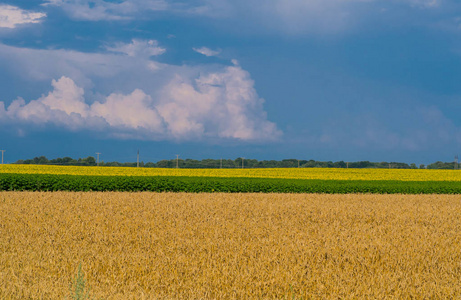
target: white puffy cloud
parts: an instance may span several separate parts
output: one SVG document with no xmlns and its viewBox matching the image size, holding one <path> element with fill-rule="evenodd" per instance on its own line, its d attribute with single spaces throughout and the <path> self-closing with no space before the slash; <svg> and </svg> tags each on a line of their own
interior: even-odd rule
<svg viewBox="0 0 461 300">
<path fill-rule="evenodd" d="M 107 50 L 114 52 L 122 53 L 132 57 L 143 57 L 147 58 L 152 56 L 156 56 L 165 53 L 166 49 L 159 46 L 157 40 L 147 40 L 133 39 L 131 43 L 125 44 L 127 43 L 117 43 L 112 47 L 107 47 Z"/>
<path fill-rule="evenodd" d="M 194 51 L 203 55 L 208 56 L 206 57 L 216 56 L 220 54 L 221 53 L 221 49 L 215 50 L 211 50 L 210 48 L 204 47 L 200 47 L 202 48 L 193 48 Z"/>
<path fill-rule="evenodd" d="M 112 127 L 126 128 L 133 129 L 138 129 L 142 128 L 156 134 L 161 133 L 163 130 L 162 118 L 158 113 L 154 105 L 155 105 L 151 97 L 143 92 L 142 90 L 136 89 L 130 95 L 116 94 L 112 94 L 107 97 L 105 103 L 96 102 L 91 105 L 89 114 L 93 116 L 101 117 Z"/>
<path fill-rule="evenodd" d="M 259 98 L 254 88 L 254 83 L 249 74 L 238 65 L 228 67 L 222 72 L 212 73 L 203 75 L 191 82 L 178 76 L 164 89 L 158 110 L 168 125 L 167 130 L 173 136 L 178 137 L 191 135 L 241 139 L 242 140 L 268 140 L 278 138 L 281 134 L 274 123 L 267 121 L 263 106 L 263 100 Z"/>
<path fill-rule="evenodd" d="M 6 117 L 13 121 L 38 124 L 52 124 L 69 128 L 74 130 L 95 128 L 97 130 L 103 130 L 108 127 L 117 128 L 122 131 L 127 129 L 134 130 L 142 128 L 158 133 L 162 126 L 161 119 L 158 114 L 152 106 L 152 98 L 140 90 L 136 90 L 127 95 L 113 93 L 106 97 L 104 103 L 99 102 L 95 102 L 91 105 L 87 104 L 84 97 L 84 90 L 76 85 L 74 81 L 64 76 L 57 80 L 52 81 L 53 90 L 46 95 L 27 103 L 21 98 L 13 101 L 6 110 Z"/>
<path fill-rule="evenodd" d="M 65 126 L 74 130 L 84 126 L 88 126 L 89 124 L 86 119 L 89 117 L 89 107 L 85 102 L 83 97 L 84 93 L 83 89 L 79 88 L 70 78 L 62 77 L 61 79 L 52 81 L 53 91 L 52 91 L 36 100 L 33 100 L 26 104 L 25 100 L 21 98 L 13 101 L 6 110 L 6 115 L 3 115 L 3 121 L 11 121 L 31 123 L 37 125 L 51 123 L 60 126 Z"/>
<path fill-rule="evenodd" d="M 83 89 L 76 85 L 72 79 L 64 76 L 57 80 L 52 81 L 53 90 L 46 95 L 27 103 L 21 98 L 15 100 L 5 109 L 4 102 L 0 102 L 1 109 L 0 118 L 3 122 L 11 122 L 27 124 L 52 125 L 68 128 L 72 130 L 88 130 L 107 131 L 115 137 L 136 138 L 152 140 L 183 140 L 217 138 L 222 138 L 252 141 L 277 139 L 281 134 L 274 123 L 268 121 L 262 105 L 263 101 L 258 97 L 249 74 L 238 66 L 230 66 L 219 72 L 205 74 L 194 79 L 188 79 L 178 75 L 158 93 L 156 99 L 139 88 L 128 94 L 112 93 L 100 101 L 95 101 L 91 105 L 86 102 Z"/>
<path fill-rule="evenodd" d="M 21 9 L 21 8 L 9 5 L 0 5 L 0 28 L 15 28 L 17 25 L 31 23 L 39 23 L 46 15 L 45 13 L 37 12 L 32 12 Z"/>
<path fill-rule="evenodd" d="M 84 90 L 76 85 L 72 79 L 66 77 L 62 77 L 59 81 L 52 80 L 53 92 L 51 92 L 45 97 L 39 100 L 43 104 L 48 107 L 52 110 L 59 110 L 64 112 L 69 115 L 72 113 L 80 114 L 83 118 L 87 116 L 88 106 L 84 101 L 83 94 L 84 96 Z"/>
</svg>

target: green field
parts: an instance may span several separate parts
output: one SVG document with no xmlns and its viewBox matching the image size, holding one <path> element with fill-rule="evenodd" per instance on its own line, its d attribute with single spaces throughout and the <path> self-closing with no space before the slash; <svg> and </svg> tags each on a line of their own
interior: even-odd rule
<svg viewBox="0 0 461 300">
<path fill-rule="evenodd" d="M 349 193 L 406 194 L 461 194 L 461 183 L 452 181 L 438 181 L 354 180 L 314 180 L 267 178 L 256 178 L 190 177 L 168 176 L 106 176 L 72 175 L 28 174 L 14 174 L 2 173 L 0 177 L 0 190 L 7 191 L 142 191 L 165 192 L 214 192 L 247 193 L 259 192 L 264 193 L 332 193 L 345 194 Z"/>
</svg>

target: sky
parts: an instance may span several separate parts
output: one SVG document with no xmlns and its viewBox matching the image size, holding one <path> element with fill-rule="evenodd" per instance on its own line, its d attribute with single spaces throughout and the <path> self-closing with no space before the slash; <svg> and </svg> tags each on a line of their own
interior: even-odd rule
<svg viewBox="0 0 461 300">
<path fill-rule="evenodd" d="M 438 161 L 452 161 L 461 149 L 461 2 L 452 0 L 92 0 L 0 0 L 0 148 L 4 150 L 6 163 L 43 155 L 49 158 L 95 156 L 98 151 L 102 161 L 135 161 L 138 148 L 143 162 L 177 158 L 190 159 L 220 158 L 233 159 L 241 157 L 263 160 L 299 159 L 329 161 L 389 161 L 426 164 Z"/>
</svg>

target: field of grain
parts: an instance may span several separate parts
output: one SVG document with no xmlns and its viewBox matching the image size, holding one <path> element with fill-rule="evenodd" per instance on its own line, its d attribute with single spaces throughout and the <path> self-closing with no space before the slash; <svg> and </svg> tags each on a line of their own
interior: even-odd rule
<svg viewBox="0 0 461 300">
<path fill-rule="evenodd" d="M 0 166 L 0 173 L 37 174 L 74 175 L 117 176 L 177 176 L 200 177 L 222 177 L 271 178 L 300 179 L 335 180 L 384 180 L 407 181 L 450 181 L 461 182 L 461 171 L 457 170 L 404 169 L 351 169 L 329 168 L 278 168 L 256 169 L 182 169 L 148 168 L 112 167 L 72 166 L 34 165 L 5 164 Z"/>
<path fill-rule="evenodd" d="M 417 195 L 218 194 L 155 193 L 87 193 L 1 192 L 0 197 L 0 299 L 63 299 L 70 295 L 69 289 L 80 262 L 91 297 L 109 299 L 304 299 L 416 298 L 420 299 L 459 298 L 461 294 L 461 196 Z"/>
</svg>

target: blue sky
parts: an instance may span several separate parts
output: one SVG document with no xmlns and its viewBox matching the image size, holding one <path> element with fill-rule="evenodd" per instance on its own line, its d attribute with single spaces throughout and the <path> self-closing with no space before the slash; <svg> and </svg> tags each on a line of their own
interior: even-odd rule
<svg viewBox="0 0 461 300">
<path fill-rule="evenodd" d="M 196 0 L 191 1 L 163 0 L 56 0 L 40 1 L 13 0 L 0 2 L 0 147 L 6 150 L 5 160 L 9 162 L 41 155 L 51 158 L 67 156 L 84 157 L 100 152 L 103 161 L 135 161 L 138 148 L 144 161 L 171 159 L 180 154 L 182 158 L 236 158 L 277 159 L 292 158 L 339 161 L 398 161 L 412 163 L 430 163 L 438 160 L 451 161 L 461 150 L 461 3 L 449 0 Z"/>
</svg>

